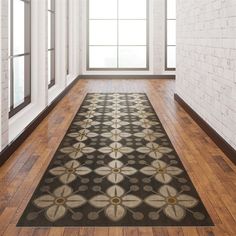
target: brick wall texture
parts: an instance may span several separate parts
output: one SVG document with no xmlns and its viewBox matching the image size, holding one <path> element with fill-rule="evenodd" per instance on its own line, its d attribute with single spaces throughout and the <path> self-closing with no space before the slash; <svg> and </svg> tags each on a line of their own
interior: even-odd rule
<svg viewBox="0 0 236 236">
<path fill-rule="evenodd" d="M 0 130 L 1 138 L 0 150 L 4 148 L 8 143 L 8 21 L 7 10 L 8 0 L 1 0 L 0 5 L 1 3 L 0 12 L 1 10 L 0 19 L 0 25 L 1 29 L 0 40 L 0 45 L 1 61 L 0 59 L 1 67 L 0 75 L 1 81 L 0 79 L 1 83 L 0 89 L 1 88 L 0 94 L 1 120 Z"/>
<path fill-rule="evenodd" d="M 177 70 L 176 93 L 182 97 L 188 105 L 189 105 L 231 145 L 236 149 L 236 0 L 177 0 Z"/>
</svg>

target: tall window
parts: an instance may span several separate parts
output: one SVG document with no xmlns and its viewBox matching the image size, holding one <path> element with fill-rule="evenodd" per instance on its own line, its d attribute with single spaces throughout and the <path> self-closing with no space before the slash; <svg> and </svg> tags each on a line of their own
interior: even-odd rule
<svg viewBox="0 0 236 236">
<path fill-rule="evenodd" d="M 55 0 L 48 0 L 48 87 L 50 88 L 55 85 Z"/>
<path fill-rule="evenodd" d="M 9 0 L 9 64 L 9 116 L 11 117 L 21 110 L 31 102 L 31 52 L 30 39 L 31 17 L 31 7 L 30 0 Z"/>
<path fill-rule="evenodd" d="M 89 8 L 88 21 L 89 25 L 88 34 L 88 57 L 87 68 L 93 70 L 105 69 L 116 70 L 143 70 L 148 69 L 149 65 L 148 64 L 148 0 L 89 0 Z"/>
<path fill-rule="evenodd" d="M 175 70 L 176 66 L 176 0 L 166 0 L 166 70 Z"/>
</svg>

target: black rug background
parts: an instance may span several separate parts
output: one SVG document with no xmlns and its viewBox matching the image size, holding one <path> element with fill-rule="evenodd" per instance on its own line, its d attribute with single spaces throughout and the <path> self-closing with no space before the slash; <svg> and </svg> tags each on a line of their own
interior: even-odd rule
<svg viewBox="0 0 236 236">
<path fill-rule="evenodd" d="M 174 151 L 169 155 L 165 155 L 161 160 L 168 162 L 170 161 L 170 157 L 178 161 L 178 167 L 185 171 L 180 175 L 187 180 L 187 185 L 191 187 L 190 195 L 200 200 L 200 203 L 192 210 L 200 212 L 206 216 L 204 220 L 198 221 L 190 214 L 187 211 L 187 216 L 182 221 L 177 222 L 166 217 L 162 211 L 160 214 L 160 219 L 156 220 L 151 220 L 147 217 L 148 213 L 155 210 L 151 207 L 143 203 L 138 207 L 138 211 L 142 212 L 145 216 L 144 220 L 140 221 L 134 220 L 128 213 L 120 222 L 113 222 L 106 217 L 103 212 L 100 215 L 99 219 L 93 221 L 88 219 L 85 215 L 91 211 L 95 209 L 88 203 L 80 207 L 79 211 L 83 213 L 84 215 L 83 219 L 79 221 L 72 220 L 69 213 L 63 218 L 53 223 L 49 221 L 45 218 L 44 213 L 41 213 L 39 217 L 31 221 L 27 220 L 27 215 L 31 212 L 35 212 L 40 210 L 31 202 L 36 198 L 42 195 L 41 188 L 44 186 L 50 186 L 50 189 L 54 189 L 61 185 L 60 180 L 55 180 L 51 183 L 48 184 L 44 181 L 51 178 L 52 176 L 49 172 L 49 170 L 57 166 L 61 162 L 65 163 L 69 160 L 59 150 L 63 147 L 68 146 L 68 144 L 72 145 L 77 142 L 72 138 L 65 136 L 60 145 L 40 182 L 26 208 L 17 225 L 17 226 L 32 227 L 64 227 L 68 226 L 75 227 L 84 227 L 89 226 L 93 227 L 112 226 L 157 226 L 213 226 L 213 223 L 196 190 L 191 181 L 170 140 L 167 135 L 148 98 L 146 98 L 145 104 L 149 105 L 148 111 L 153 113 L 151 120 L 160 122 L 160 126 L 151 128 L 156 131 L 161 131 L 166 134 L 165 138 L 167 139 L 168 147 L 171 147 Z M 67 133 L 82 129 L 72 123 L 76 121 L 80 121 L 83 117 L 79 114 L 88 110 L 82 107 L 89 104 L 87 98 L 91 93 L 87 95 L 67 132 Z M 88 186 L 88 191 L 79 193 L 88 199 L 98 194 L 91 190 L 94 185 L 99 185 L 92 182 L 92 180 L 98 176 L 92 171 L 86 178 L 90 179 Z M 143 199 L 151 194 L 144 191 L 142 187 L 143 184 L 141 180 L 144 176 L 142 173 L 138 172 L 131 177 L 140 179 L 139 185 L 141 186 L 139 191 L 135 192 L 135 195 L 141 197 Z M 96 163 L 97 157 L 101 154 L 97 151 L 91 154 L 95 156 L 95 161 L 87 166 L 93 170 L 101 166 Z M 98 103 L 103 107 L 96 111 L 104 113 L 110 110 L 105 107 L 110 103 L 106 101 Z M 127 191 L 132 184 L 126 178 L 120 185 Z M 74 189 L 78 189 L 82 184 L 79 179 L 69 184 Z M 150 184 L 155 190 L 159 189 L 162 184 L 158 183 L 154 178 Z M 113 184 L 107 181 L 103 181 L 100 185 L 101 186 L 104 191 Z M 128 112 L 131 112 L 129 119 L 137 119 L 132 114 L 132 101 L 128 101 L 127 104 L 129 107 Z M 182 184 L 174 179 L 170 185 L 180 188 Z M 143 167 L 143 165 L 138 163 L 138 160 L 136 164 L 132 165 L 134 168 L 139 169 Z M 104 117 L 101 116 L 96 117 L 96 121 L 103 122 Z M 153 160 L 149 156 L 144 159 L 150 164 Z M 111 161 L 111 158 L 105 157 L 103 162 L 107 163 Z M 119 161 L 126 162 L 125 156 L 120 159 Z M 119 128 L 123 131 L 126 131 L 126 126 Z M 92 140 L 88 139 L 84 143 L 89 144 Z M 123 140 L 119 142 L 125 145 L 127 141 Z M 141 153 L 134 152 L 133 156 L 137 156 Z M 98 138 L 96 148 L 99 147 L 99 136 Z M 79 159 L 82 160 L 87 160 L 85 156 Z M 108 98 L 110 94 L 103 94 Z M 107 146 L 111 143 L 108 139 Z M 121 94 L 125 97 L 128 94 Z M 142 142 L 145 146 L 145 141 Z"/>
</svg>

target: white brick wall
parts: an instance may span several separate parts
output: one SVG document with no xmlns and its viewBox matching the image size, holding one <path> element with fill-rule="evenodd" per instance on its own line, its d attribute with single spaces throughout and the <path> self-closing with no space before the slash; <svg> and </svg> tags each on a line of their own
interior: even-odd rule
<svg viewBox="0 0 236 236">
<path fill-rule="evenodd" d="M 153 74 L 161 74 L 165 73 L 165 1 L 167 0 L 153 0 Z"/>
<path fill-rule="evenodd" d="M 1 0 L 1 7 L 0 18 L 1 24 L 0 22 L 1 32 L 0 36 L 1 38 L 0 43 L 1 61 L 0 59 L 1 67 L 1 72 L 0 70 L 1 76 L 1 84 L 0 88 L 1 88 L 0 94 L 1 104 L 1 123 L 0 127 L 1 127 L 0 133 L 1 135 L 1 139 L 0 150 L 2 150 L 8 143 L 8 71 L 8 38 L 7 40 L 8 32 L 8 27 L 7 8 L 8 0 Z"/>
<path fill-rule="evenodd" d="M 177 70 L 176 93 L 181 96 L 184 100 L 230 144 L 236 149 L 236 0 L 177 0 Z"/>
</svg>

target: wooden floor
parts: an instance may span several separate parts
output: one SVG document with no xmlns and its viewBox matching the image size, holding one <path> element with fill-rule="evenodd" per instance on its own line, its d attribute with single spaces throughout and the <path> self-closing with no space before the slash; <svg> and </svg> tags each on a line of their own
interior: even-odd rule
<svg viewBox="0 0 236 236">
<path fill-rule="evenodd" d="M 80 80 L 76 85 L 50 114 L 40 125 L 4 166 L 0 168 L 0 235 L 12 236 L 17 235 L 27 236 L 30 235 L 71 236 L 75 235 L 86 236 L 183 236 L 198 236 L 202 235 L 211 236 L 236 236 L 236 167 L 225 156 L 209 138 L 193 121 L 179 105 L 173 100 L 174 90 L 174 80 L 127 80 Z M 181 228 L 76 228 L 16 228 L 16 224 L 35 189 L 74 116 L 87 92 L 146 92 L 166 130 L 192 180 L 216 226 L 214 227 L 197 228 L 193 227 Z"/>
</svg>

